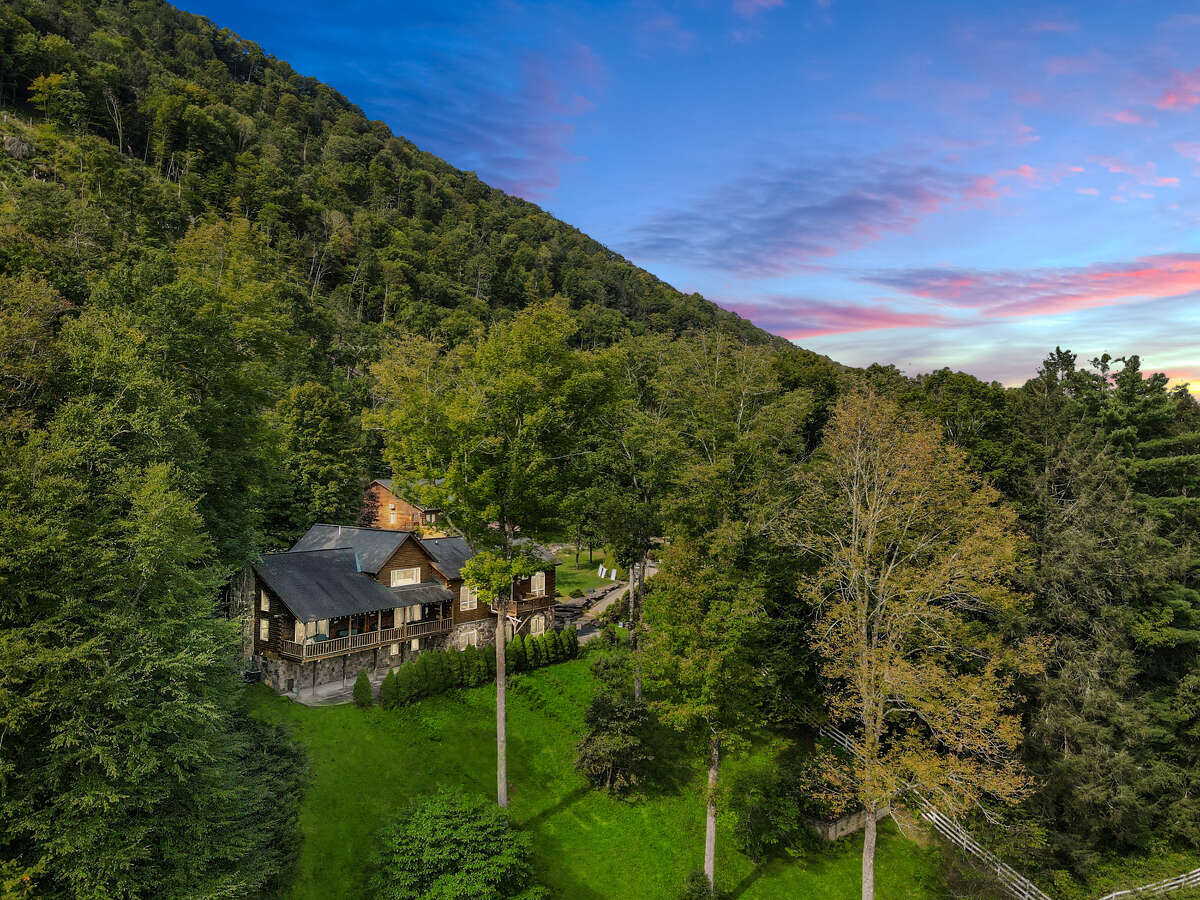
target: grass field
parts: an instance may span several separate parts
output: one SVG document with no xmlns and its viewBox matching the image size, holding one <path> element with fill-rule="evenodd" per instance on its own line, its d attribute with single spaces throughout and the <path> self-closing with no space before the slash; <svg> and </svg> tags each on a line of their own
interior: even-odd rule
<svg viewBox="0 0 1200 900">
<path fill-rule="evenodd" d="M 572 590 L 577 589 L 585 592 L 597 587 L 612 583 L 612 580 L 600 578 L 597 574 L 597 569 L 604 560 L 604 553 L 595 553 L 593 562 L 589 563 L 586 551 L 580 554 L 580 568 L 575 567 L 573 547 L 557 552 L 560 563 L 556 571 L 556 588 L 559 595 L 568 596 Z"/>
<path fill-rule="evenodd" d="M 286 725 L 308 749 L 311 781 L 300 813 L 304 844 L 291 897 L 326 900 L 362 897 L 374 833 L 384 817 L 439 786 L 451 786 L 489 799 L 495 795 L 494 688 L 484 687 L 436 697 L 399 711 L 361 710 L 351 705 L 311 708 L 280 698 L 260 684 L 247 689 L 254 715 Z M 581 900 L 649 900 L 672 897 L 689 872 L 701 866 L 703 809 L 699 768 L 678 790 L 627 803 L 589 790 L 573 769 L 574 748 L 592 681 L 586 660 L 576 660 L 517 677 L 510 688 L 509 761 L 513 818 L 534 835 L 540 879 L 559 897 Z M 757 866 L 731 846 L 726 826 L 718 837 L 718 885 L 738 898 L 854 899 L 859 893 L 860 842 L 851 838 L 805 860 L 772 860 Z M 878 896 L 883 900 L 932 898 L 937 855 L 905 841 L 890 824 L 882 830 L 877 867 Z"/>
</svg>

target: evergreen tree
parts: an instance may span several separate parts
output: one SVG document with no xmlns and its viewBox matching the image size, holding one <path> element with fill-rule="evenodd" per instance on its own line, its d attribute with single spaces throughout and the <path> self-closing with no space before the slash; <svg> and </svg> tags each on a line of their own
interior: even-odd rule
<svg viewBox="0 0 1200 900">
<path fill-rule="evenodd" d="M 525 641 L 522 635 L 515 634 L 506 651 L 507 658 L 515 672 L 522 672 L 526 671 L 530 668 L 525 648 Z"/>
<path fill-rule="evenodd" d="M 398 699 L 397 676 L 394 670 L 388 673 L 385 677 L 380 687 L 379 694 L 379 703 L 385 709 L 392 709 L 396 707 L 398 703 Z"/>
<path fill-rule="evenodd" d="M 359 671 L 353 686 L 353 695 L 355 704 L 361 708 L 371 706 L 373 700 L 371 683 L 368 675 L 365 669 Z"/>
</svg>

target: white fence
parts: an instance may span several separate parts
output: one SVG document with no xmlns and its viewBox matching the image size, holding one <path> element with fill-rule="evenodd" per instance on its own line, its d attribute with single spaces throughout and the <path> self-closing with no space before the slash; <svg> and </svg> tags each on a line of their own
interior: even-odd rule
<svg viewBox="0 0 1200 900">
<path fill-rule="evenodd" d="M 981 845 L 957 822 L 944 814 L 918 792 L 912 792 L 922 816 L 945 839 L 981 863 L 996 876 L 999 882 L 1015 900 L 1052 900 L 1049 896 L 1028 879 Z M 1117 891 L 1104 896 L 1099 900 L 1116 900 L 1127 897 L 1150 897 L 1159 896 L 1189 887 L 1200 886 L 1200 868 L 1173 878 L 1135 888 Z M 849 736 L 833 726 L 817 722 L 815 718 L 811 719 L 820 732 L 850 754 L 859 756 L 858 746 Z"/>
</svg>

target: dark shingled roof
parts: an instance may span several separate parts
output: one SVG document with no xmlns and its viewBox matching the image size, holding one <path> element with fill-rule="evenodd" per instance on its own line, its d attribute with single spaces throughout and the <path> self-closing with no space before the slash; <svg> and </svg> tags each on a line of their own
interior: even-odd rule
<svg viewBox="0 0 1200 900">
<path fill-rule="evenodd" d="M 357 555 L 358 565 L 361 571 L 375 575 L 399 547 L 411 536 L 411 532 L 324 524 L 315 524 L 296 543 L 289 552 L 345 548 L 352 549 Z"/>
<path fill-rule="evenodd" d="M 419 541 L 434 559 L 436 567 L 449 579 L 455 579 L 461 577 L 461 567 L 476 553 L 465 540 L 459 537 L 443 537 L 441 538 L 426 538 Z"/>
<path fill-rule="evenodd" d="M 350 549 L 306 550 L 264 555 L 252 568 L 301 622 L 308 622 L 348 615 L 362 614 L 423 601 L 399 599 L 394 593 L 367 574 L 360 572 L 356 566 L 354 551 Z"/>
<path fill-rule="evenodd" d="M 454 599 L 454 594 L 438 582 L 424 582 L 417 584 L 401 586 L 388 589 L 394 599 L 393 606 L 409 606 L 423 604 L 439 603 Z"/>
</svg>

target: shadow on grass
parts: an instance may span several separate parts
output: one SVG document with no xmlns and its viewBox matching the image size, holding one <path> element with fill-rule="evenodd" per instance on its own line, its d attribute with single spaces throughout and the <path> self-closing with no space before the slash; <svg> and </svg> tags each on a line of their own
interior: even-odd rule
<svg viewBox="0 0 1200 900">
<path fill-rule="evenodd" d="M 535 814 L 523 822 L 519 823 L 520 827 L 524 829 L 536 828 L 548 819 L 569 808 L 577 803 L 590 792 L 589 786 L 584 784 L 564 796 L 555 804 Z"/>
</svg>

